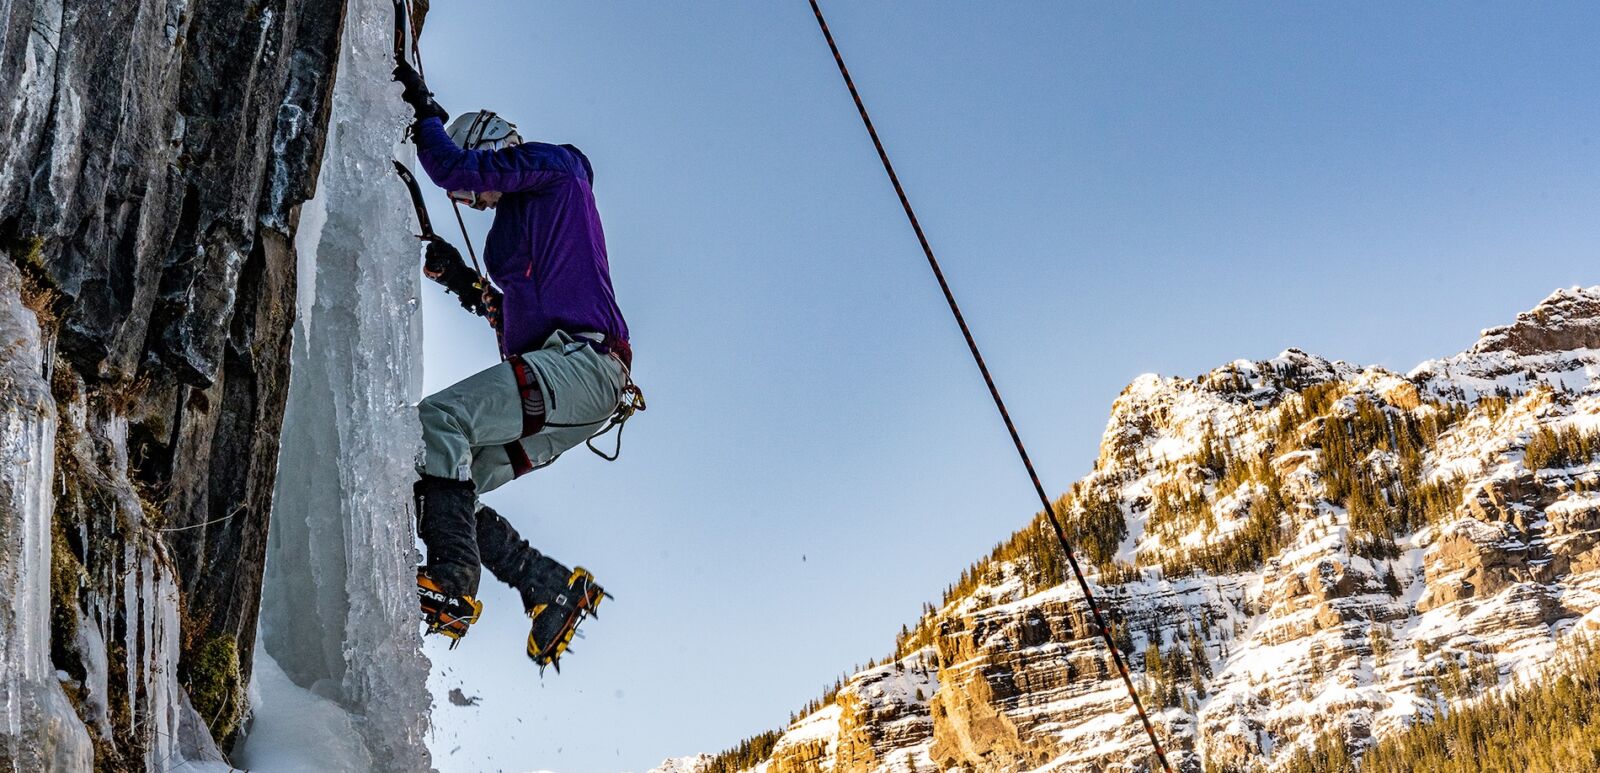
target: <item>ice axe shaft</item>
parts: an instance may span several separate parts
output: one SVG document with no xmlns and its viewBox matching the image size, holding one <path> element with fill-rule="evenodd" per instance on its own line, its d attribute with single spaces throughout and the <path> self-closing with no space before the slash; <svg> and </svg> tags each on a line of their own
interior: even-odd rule
<svg viewBox="0 0 1600 773">
<path fill-rule="evenodd" d="M 394 56 L 397 65 L 406 62 L 407 34 L 407 29 L 412 18 L 409 0 L 393 0 L 395 13 L 394 32 Z M 425 71 L 417 41 L 416 29 L 412 28 L 410 39 L 410 49 L 418 72 L 425 75 Z M 422 2 L 422 7 L 426 10 L 427 4 Z"/>
<path fill-rule="evenodd" d="M 394 52 L 394 57 L 397 64 L 405 61 L 406 26 L 404 0 L 393 0 L 395 13 L 394 20 L 394 34 L 393 38 Z"/>
<path fill-rule="evenodd" d="M 438 238 L 432 228 L 419 185 L 414 175 L 404 164 L 396 160 L 393 162 L 396 172 L 407 186 L 418 220 L 421 232 L 418 237 L 425 241 L 432 241 Z M 457 205 L 455 213 L 474 271 L 481 276 L 483 272 Z"/>
<path fill-rule="evenodd" d="M 434 241 L 438 239 L 432 227 L 418 182 L 412 172 L 396 159 L 393 163 L 395 170 L 407 187 L 419 224 L 420 232 L 418 236 L 422 241 Z M 472 263 L 473 270 L 481 277 L 483 273 L 471 242 L 468 238 L 465 226 L 457 208 L 456 214 Z"/>
<path fill-rule="evenodd" d="M 439 240 L 432 227 L 418 182 L 410 170 L 396 159 L 393 163 L 396 173 L 406 185 L 418 220 L 420 232 L 417 237 L 426 243 Z M 473 277 L 477 277 L 474 286 L 481 294 L 480 302 L 484 310 L 479 312 L 488 319 L 498 338 L 500 330 L 490 310 L 495 304 L 490 302 L 489 296 L 491 288 L 487 283 L 464 225 L 457 210 L 457 216 L 472 264 Z"/>
<path fill-rule="evenodd" d="M 393 161 L 395 170 L 407 187 L 419 224 L 420 231 L 419 238 L 425 241 L 434 241 L 437 237 L 432 228 L 419 185 L 413 174 L 405 165 L 398 161 Z"/>
<path fill-rule="evenodd" d="M 421 240 L 429 242 L 438 240 L 431 224 L 418 182 L 410 170 L 399 161 L 394 160 L 395 170 L 407 187 L 418 220 Z M 393 54 L 397 66 L 406 64 L 407 35 L 409 11 L 409 0 L 393 0 L 395 16 L 393 42 Z M 474 275 L 478 277 L 475 287 L 483 293 L 483 305 L 487 309 L 490 289 L 457 205 L 455 213 L 468 254 L 471 259 Z M 410 38 L 410 50 L 415 61 L 418 74 L 424 74 L 422 60 L 414 33 Z M 498 338 L 501 332 L 492 315 L 485 313 Z"/>
</svg>

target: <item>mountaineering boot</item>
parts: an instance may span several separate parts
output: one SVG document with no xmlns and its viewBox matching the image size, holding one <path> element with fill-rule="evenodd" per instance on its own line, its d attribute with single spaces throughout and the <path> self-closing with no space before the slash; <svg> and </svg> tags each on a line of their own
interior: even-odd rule
<svg viewBox="0 0 1600 773">
<path fill-rule="evenodd" d="M 450 595 L 423 570 L 417 572 L 417 590 L 424 621 L 428 628 L 427 633 L 439 633 L 453 640 L 452 645 L 467 633 L 469 626 L 478 620 L 482 612 L 482 604 L 470 595 Z"/>
<path fill-rule="evenodd" d="M 571 571 L 565 584 L 560 587 L 545 586 L 542 590 L 546 595 L 526 609 L 531 622 L 526 654 L 542 669 L 552 665 L 560 672 L 559 658 L 567 651 L 579 625 L 596 610 L 599 604 L 607 595 L 601 586 L 594 582 L 594 576 L 580 566 Z"/>
<path fill-rule="evenodd" d="M 474 485 L 469 481 L 458 481 L 424 475 L 414 486 L 418 519 L 418 533 L 427 547 L 427 564 L 418 570 L 419 603 L 429 632 L 438 632 L 458 640 L 481 613 L 481 604 L 475 598 L 479 577 L 479 558 L 474 511 L 476 500 Z"/>
<path fill-rule="evenodd" d="M 594 611 L 606 594 L 587 570 L 568 568 L 531 547 L 502 516 L 486 505 L 478 510 L 476 520 L 478 544 L 483 564 L 499 579 L 518 590 L 531 621 L 527 653 L 539 666 L 558 665 L 559 656 L 565 652 L 579 624 Z"/>
</svg>

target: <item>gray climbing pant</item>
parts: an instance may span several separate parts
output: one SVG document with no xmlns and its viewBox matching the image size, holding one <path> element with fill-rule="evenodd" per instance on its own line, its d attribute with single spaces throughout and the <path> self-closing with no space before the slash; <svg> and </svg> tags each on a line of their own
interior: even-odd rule
<svg viewBox="0 0 1600 773">
<path fill-rule="evenodd" d="M 536 375 L 539 394 L 524 402 L 511 361 L 490 367 L 422 400 L 418 408 L 425 444 L 418 471 L 435 477 L 474 482 L 478 494 L 486 493 L 517 477 L 507 445 L 518 442 L 535 468 L 550 462 L 559 454 L 585 441 L 609 421 L 619 402 L 627 379 L 622 362 L 559 330 L 538 349 L 520 356 Z M 523 438 L 525 402 L 534 410 L 543 409 L 543 427 L 533 435 Z"/>
</svg>

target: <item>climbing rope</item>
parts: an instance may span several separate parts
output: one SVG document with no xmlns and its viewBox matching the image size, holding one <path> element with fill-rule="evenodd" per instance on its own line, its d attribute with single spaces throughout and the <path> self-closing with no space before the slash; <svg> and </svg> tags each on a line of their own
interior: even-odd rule
<svg viewBox="0 0 1600 773">
<path fill-rule="evenodd" d="M 1163 771 L 1172 773 L 1161 743 L 1136 691 L 1128 669 L 1064 531 L 1055 508 L 1041 482 L 1029 455 L 916 215 L 873 124 L 828 26 L 817 0 L 808 0 L 818 25 L 832 53 L 837 66 L 925 256 L 964 338 L 1048 517 L 1058 543 L 1088 604 L 1101 637 L 1115 664 Z"/>
<path fill-rule="evenodd" d="M 487 275 L 483 270 L 476 255 L 474 247 L 464 222 L 458 201 L 451 197 L 451 204 L 470 258 L 473 270 L 480 276 L 479 290 L 487 290 L 484 284 L 488 281 Z"/>
</svg>

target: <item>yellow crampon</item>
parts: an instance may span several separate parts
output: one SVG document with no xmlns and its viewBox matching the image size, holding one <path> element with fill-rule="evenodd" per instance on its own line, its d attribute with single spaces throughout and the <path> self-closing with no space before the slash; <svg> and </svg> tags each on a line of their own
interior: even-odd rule
<svg viewBox="0 0 1600 773">
<path fill-rule="evenodd" d="M 565 588 L 552 601 L 534 606 L 527 611 L 531 624 L 526 653 L 542 671 L 547 666 L 554 666 L 558 674 L 560 657 L 567 652 L 580 624 L 589 616 L 594 615 L 601 601 L 609 596 L 602 587 L 595 583 L 593 575 L 581 567 L 573 569 Z"/>
<path fill-rule="evenodd" d="M 427 626 L 426 634 L 439 633 L 452 640 L 452 649 L 467 632 L 470 626 L 481 617 L 483 607 L 481 602 L 471 596 L 453 596 L 445 593 L 435 581 L 420 571 L 417 575 L 418 595 L 424 622 Z"/>
</svg>

